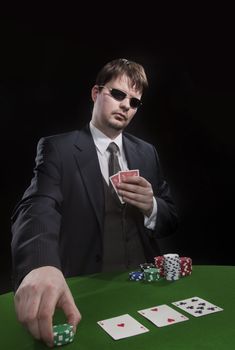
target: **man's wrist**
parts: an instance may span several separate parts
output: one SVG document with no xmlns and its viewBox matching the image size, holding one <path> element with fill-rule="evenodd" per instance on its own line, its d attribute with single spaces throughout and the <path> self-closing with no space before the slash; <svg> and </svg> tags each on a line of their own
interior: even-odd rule
<svg viewBox="0 0 235 350">
<path fill-rule="evenodd" d="M 150 229 L 154 229 L 156 224 L 157 214 L 157 202 L 155 197 L 153 197 L 153 205 L 152 210 L 149 216 L 145 215 L 144 218 L 144 223 L 145 227 L 149 228 Z"/>
</svg>

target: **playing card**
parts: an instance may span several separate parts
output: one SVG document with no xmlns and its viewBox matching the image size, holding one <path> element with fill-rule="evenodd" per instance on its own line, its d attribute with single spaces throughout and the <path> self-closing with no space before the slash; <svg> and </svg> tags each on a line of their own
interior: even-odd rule
<svg viewBox="0 0 235 350">
<path fill-rule="evenodd" d="M 120 181 L 120 174 L 119 174 L 120 172 L 117 173 L 109 177 L 111 183 L 121 203 L 124 204 L 124 202 L 121 196 L 118 194 L 116 186 Z"/>
<path fill-rule="evenodd" d="M 172 308 L 167 305 L 163 304 L 165 305 L 153 306 L 153 307 L 138 311 L 141 315 L 145 317 L 155 324 L 156 326 L 161 327 L 174 324 L 180 322 L 189 320 L 188 318 Z"/>
<path fill-rule="evenodd" d="M 194 297 L 174 302 L 172 304 L 176 306 L 190 314 L 196 317 L 198 317 L 213 313 L 220 311 L 223 311 L 223 309 L 203 299 L 196 296 Z"/>
<path fill-rule="evenodd" d="M 120 179 L 119 172 L 109 177 L 110 180 L 115 190 L 116 190 L 116 186 L 119 182 L 120 184 Z"/>
<path fill-rule="evenodd" d="M 120 181 L 121 181 L 126 178 L 130 176 L 139 176 L 139 170 L 137 169 L 133 169 L 135 170 L 120 171 L 119 173 L 120 177 Z"/>
<path fill-rule="evenodd" d="M 96 322 L 112 337 L 112 338 L 116 340 L 128 337 L 133 336 L 144 333 L 150 331 L 127 313 L 123 315 L 112 318 Z"/>
<path fill-rule="evenodd" d="M 122 198 L 118 193 L 116 186 L 119 183 L 124 179 L 125 179 L 129 176 L 139 176 L 139 171 L 138 169 L 134 169 L 132 170 L 120 171 L 117 173 L 109 177 L 111 183 L 121 203 L 123 204 L 125 203 Z"/>
</svg>

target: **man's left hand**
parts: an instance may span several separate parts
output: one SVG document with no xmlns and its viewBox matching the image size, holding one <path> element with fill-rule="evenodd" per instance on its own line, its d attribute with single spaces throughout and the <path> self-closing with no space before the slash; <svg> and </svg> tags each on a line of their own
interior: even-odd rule
<svg viewBox="0 0 235 350">
<path fill-rule="evenodd" d="M 139 208 L 143 214 L 148 217 L 151 215 L 153 208 L 153 192 L 151 184 L 144 178 L 139 176 L 129 176 L 131 177 L 124 178 L 121 183 L 117 184 L 118 195 L 122 196 L 124 202 L 135 206 Z"/>
</svg>

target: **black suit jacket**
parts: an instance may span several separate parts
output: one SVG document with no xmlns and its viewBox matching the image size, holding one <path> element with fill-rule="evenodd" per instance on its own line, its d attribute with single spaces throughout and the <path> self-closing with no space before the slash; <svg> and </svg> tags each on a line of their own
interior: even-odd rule
<svg viewBox="0 0 235 350">
<path fill-rule="evenodd" d="M 102 264 L 102 234 L 104 222 L 104 194 L 103 181 L 95 145 L 88 126 L 81 130 L 43 138 L 39 140 L 36 159 L 35 174 L 30 185 L 25 192 L 22 199 L 15 208 L 12 217 L 12 245 L 13 271 L 16 288 L 24 276 L 33 269 L 41 266 L 50 265 L 60 268 L 66 277 L 81 274 L 100 272 Z M 139 169 L 140 175 L 149 181 L 152 185 L 158 206 L 157 221 L 155 230 L 148 230 L 144 225 L 144 217 L 140 212 L 138 224 L 140 229 L 147 261 L 151 261 L 159 252 L 157 246 L 157 238 L 165 237 L 175 231 L 177 223 L 177 217 L 174 204 L 171 197 L 168 185 L 163 178 L 156 150 L 152 145 L 129 134 L 123 132 L 123 143 L 129 169 Z"/>
</svg>

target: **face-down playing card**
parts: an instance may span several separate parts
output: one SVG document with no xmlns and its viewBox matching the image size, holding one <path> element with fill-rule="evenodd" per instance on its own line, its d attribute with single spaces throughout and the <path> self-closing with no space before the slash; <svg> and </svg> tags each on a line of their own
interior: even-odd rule
<svg viewBox="0 0 235 350">
<path fill-rule="evenodd" d="M 121 203 L 124 204 L 124 202 L 122 198 L 118 193 L 116 185 L 126 179 L 131 176 L 139 176 L 139 170 L 137 169 L 133 169 L 135 170 L 120 171 L 117 173 L 109 177 L 111 183 Z"/>
<path fill-rule="evenodd" d="M 217 312 L 222 311 L 223 311 L 223 309 L 199 297 L 195 296 L 196 297 L 193 297 L 178 301 L 171 303 L 174 305 L 185 311 L 190 314 L 196 317 L 198 317 Z"/>
<path fill-rule="evenodd" d="M 128 177 L 135 176 L 139 176 L 139 170 L 137 169 L 131 169 L 133 170 L 120 171 L 119 173 L 120 177 L 120 181 L 122 181 L 128 178 Z"/>
<path fill-rule="evenodd" d="M 112 338 L 116 340 L 148 332 L 149 330 L 128 314 L 124 314 L 116 317 L 96 322 L 112 337 Z"/>
<path fill-rule="evenodd" d="M 155 324 L 157 327 L 161 327 L 189 320 L 188 318 L 172 308 L 167 305 L 163 304 L 163 305 L 156 306 L 138 311 L 141 315 L 145 317 Z"/>
<path fill-rule="evenodd" d="M 118 193 L 116 185 L 119 183 L 120 183 L 120 174 L 119 174 L 120 172 L 117 173 L 109 177 L 111 183 L 121 203 L 124 204 L 124 202 L 122 198 Z"/>
</svg>

